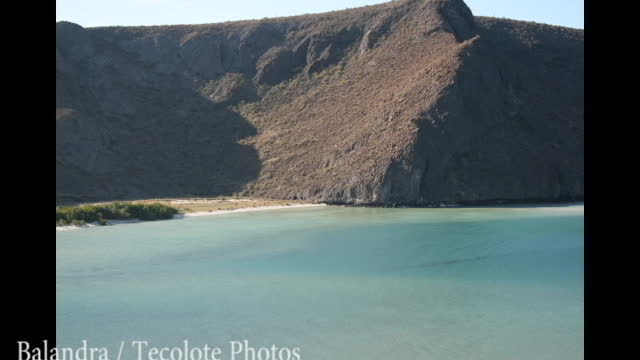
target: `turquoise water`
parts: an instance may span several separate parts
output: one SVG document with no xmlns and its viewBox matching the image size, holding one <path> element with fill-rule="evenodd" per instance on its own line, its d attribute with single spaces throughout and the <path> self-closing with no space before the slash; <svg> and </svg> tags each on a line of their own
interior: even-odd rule
<svg viewBox="0 0 640 360">
<path fill-rule="evenodd" d="M 251 347 L 300 347 L 301 359 L 491 359 L 583 359 L 583 306 L 584 218 L 582 205 L 532 207 L 401 209 L 332 207 L 275 210 L 101 227 L 57 233 L 57 346 L 78 346 L 84 338 L 92 346 L 103 346 L 116 353 L 122 341 L 145 340 L 155 347 L 179 347 L 186 338 L 194 346 L 221 346 L 223 359 L 230 359 L 229 342 L 247 340 Z M 137 359 L 132 350 L 126 350 L 122 359 Z"/>
</svg>

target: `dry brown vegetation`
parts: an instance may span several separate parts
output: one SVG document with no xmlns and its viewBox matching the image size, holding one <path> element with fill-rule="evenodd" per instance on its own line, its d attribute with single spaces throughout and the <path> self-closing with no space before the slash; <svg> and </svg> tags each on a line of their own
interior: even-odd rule
<svg viewBox="0 0 640 360">
<path fill-rule="evenodd" d="M 163 204 L 179 210 L 184 213 L 217 211 L 222 210 L 230 210 L 270 206 L 284 206 L 304 204 L 309 204 L 309 201 L 295 200 L 285 200 L 261 198 L 233 197 L 222 197 L 205 198 L 161 199 L 151 199 L 122 201 L 121 204 Z M 82 204 L 84 206 L 98 206 L 111 204 L 111 202 L 97 202 Z"/>
</svg>

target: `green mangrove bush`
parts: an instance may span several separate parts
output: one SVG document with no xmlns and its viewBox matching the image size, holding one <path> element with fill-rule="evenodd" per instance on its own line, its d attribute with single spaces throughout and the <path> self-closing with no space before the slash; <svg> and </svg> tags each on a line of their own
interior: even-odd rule
<svg viewBox="0 0 640 360">
<path fill-rule="evenodd" d="M 56 226 L 71 225 L 76 225 L 94 222 L 104 225 L 110 220 L 128 220 L 135 219 L 147 221 L 153 220 L 170 219 L 175 215 L 181 212 L 177 209 L 161 203 L 131 203 L 115 202 L 106 204 L 59 207 L 56 208 Z"/>
</svg>

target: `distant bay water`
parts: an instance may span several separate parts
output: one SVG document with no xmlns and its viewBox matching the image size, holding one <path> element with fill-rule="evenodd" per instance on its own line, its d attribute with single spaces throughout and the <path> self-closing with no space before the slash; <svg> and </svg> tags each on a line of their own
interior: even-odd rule
<svg viewBox="0 0 640 360">
<path fill-rule="evenodd" d="M 302 359 L 494 359 L 583 359 L 584 261 L 584 216 L 582 204 L 463 208 L 391 208 L 333 207 L 290 209 L 108 226 L 57 233 L 57 346 L 77 346 L 85 339 L 90 346 L 107 347 L 114 357 L 123 341 L 143 340 L 156 347 L 179 347 L 186 338 L 192 346 L 219 346 L 224 350 L 221 359 L 231 359 L 228 342 L 246 340 L 251 347 L 299 347 Z M 122 359 L 136 359 L 130 347 Z"/>
</svg>

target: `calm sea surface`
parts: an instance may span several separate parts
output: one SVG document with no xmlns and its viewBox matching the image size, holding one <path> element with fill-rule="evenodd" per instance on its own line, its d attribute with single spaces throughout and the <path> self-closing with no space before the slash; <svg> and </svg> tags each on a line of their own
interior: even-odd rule
<svg viewBox="0 0 640 360">
<path fill-rule="evenodd" d="M 246 340 L 251 347 L 299 347 L 303 359 L 435 359 L 470 360 L 583 359 L 584 217 L 582 204 L 551 206 L 420 209 L 398 209 L 334 207 L 290 209 L 109 226 L 57 233 L 57 327 L 58 347 L 78 347 L 85 338 L 90 346 L 106 347 L 114 360 L 122 340 L 127 342 L 122 359 L 137 359 L 130 341 L 144 340 L 157 347 L 177 347 L 187 338 L 191 346 L 221 346 L 223 359 L 231 359 L 229 342 Z"/>
</svg>

